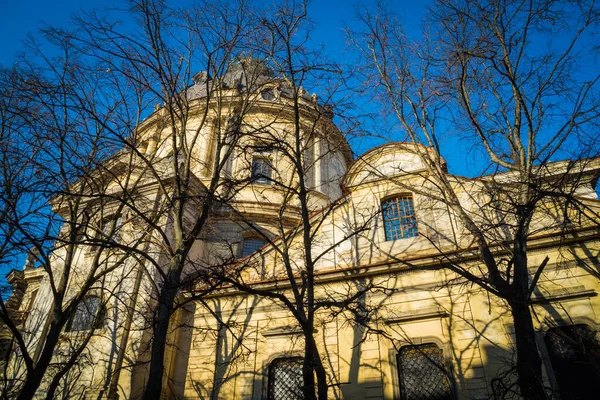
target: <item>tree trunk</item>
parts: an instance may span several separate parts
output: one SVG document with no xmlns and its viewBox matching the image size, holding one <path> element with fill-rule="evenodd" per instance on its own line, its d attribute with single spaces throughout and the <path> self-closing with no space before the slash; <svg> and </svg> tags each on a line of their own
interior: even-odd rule
<svg viewBox="0 0 600 400">
<path fill-rule="evenodd" d="M 72 368 L 74 364 L 74 362 L 73 362 L 67 367 L 63 367 L 61 371 L 56 375 L 53 378 L 46 392 L 46 400 L 51 400 L 55 398 L 55 394 L 57 390 L 59 387 L 61 379 L 69 372 L 70 368 Z"/>
<path fill-rule="evenodd" d="M 169 272 L 165 280 L 165 284 L 162 289 L 159 296 L 159 301 L 152 343 L 150 369 L 148 379 L 148 383 L 144 395 L 144 399 L 150 400 L 159 399 L 161 395 L 164 369 L 164 359 L 170 319 L 180 279 L 180 271 L 172 269 Z"/>
<path fill-rule="evenodd" d="M 316 399 L 323 400 L 327 399 L 328 392 L 327 377 L 312 333 L 305 330 L 304 334 L 305 340 L 305 353 L 303 367 L 303 378 L 304 386 L 303 390 L 305 399 L 315 400 Z M 315 395 L 315 376 L 316 374 L 317 392 Z"/>
<path fill-rule="evenodd" d="M 43 350 L 36 364 L 32 371 L 28 373 L 23 385 L 22 389 L 17 398 L 17 400 L 28 400 L 33 399 L 43 379 L 47 369 L 51 362 L 54 351 L 58 342 L 62 326 L 58 324 L 52 323 L 47 336 L 46 336 Z"/>
<path fill-rule="evenodd" d="M 319 400 L 326 400 L 328 396 L 328 391 L 327 376 L 321 359 L 317 348 L 315 347 L 314 355 L 313 359 L 314 367 L 317 378 L 317 391 Z"/>
<path fill-rule="evenodd" d="M 547 399 L 543 384 L 541 359 L 537 348 L 532 318 L 528 305 L 521 302 L 516 303 L 510 303 L 514 323 L 517 358 L 517 366 L 518 384 L 523 398 L 527 400 L 538 400 Z"/>
</svg>

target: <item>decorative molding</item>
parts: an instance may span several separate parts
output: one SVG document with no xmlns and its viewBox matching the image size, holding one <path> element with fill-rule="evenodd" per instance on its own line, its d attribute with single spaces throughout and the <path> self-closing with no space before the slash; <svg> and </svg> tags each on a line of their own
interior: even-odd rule
<svg viewBox="0 0 600 400">
<path fill-rule="evenodd" d="M 267 337 L 281 336 L 298 335 L 302 334 L 302 330 L 298 327 L 288 326 L 282 326 L 284 327 L 279 327 L 270 329 L 263 332 L 261 332 L 262 336 Z"/>
<path fill-rule="evenodd" d="M 420 311 L 406 314 L 400 317 L 387 319 L 385 322 L 388 325 L 417 321 L 436 319 L 447 318 L 450 314 L 444 310 L 438 309 L 427 309 Z"/>
<path fill-rule="evenodd" d="M 597 297 L 598 293 L 593 289 L 587 290 L 569 290 L 567 287 L 562 293 L 558 293 L 546 296 L 542 295 L 539 295 L 531 299 L 531 303 L 540 305 L 544 304 L 548 304 L 554 302 L 572 300 L 583 298 Z"/>
</svg>

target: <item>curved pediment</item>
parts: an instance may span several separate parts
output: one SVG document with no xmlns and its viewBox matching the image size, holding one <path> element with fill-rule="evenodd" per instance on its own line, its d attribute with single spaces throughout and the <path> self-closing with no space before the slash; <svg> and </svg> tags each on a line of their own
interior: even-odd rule
<svg viewBox="0 0 600 400">
<path fill-rule="evenodd" d="M 353 186 L 368 182 L 408 173 L 419 171 L 425 168 L 421 157 L 430 151 L 425 146 L 401 142 L 403 143 L 392 143 L 377 147 L 364 154 L 360 157 L 350 166 L 344 182 L 346 186 Z"/>
</svg>

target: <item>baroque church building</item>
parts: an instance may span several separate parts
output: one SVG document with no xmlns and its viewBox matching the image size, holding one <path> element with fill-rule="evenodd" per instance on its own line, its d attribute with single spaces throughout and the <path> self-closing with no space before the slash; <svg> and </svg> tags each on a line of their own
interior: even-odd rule
<svg viewBox="0 0 600 400">
<path fill-rule="evenodd" d="M 178 237 L 194 231 L 171 312 L 163 366 L 163 399 L 302 399 L 302 367 L 306 349 L 306 334 L 293 311 L 313 307 L 312 335 L 331 399 L 501 399 L 514 388 L 515 328 L 507 302 L 457 272 L 461 270 L 486 278 L 474 238 L 454 209 L 445 202 L 427 169 L 431 150 L 412 143 L 391 143 L 376 147 L 354 159 L 349 144 L 333 122 L 333 110 L 320 105 L 319 98 L 251 62 L 240 62 L 219 79 L 200 72 L 180 97 L 187 111 L 162 104 L 136 128 L 134 140 L 90 175 L 73 184 L 81 199 L 73 224 L 65 223 L 62 235 L 75 228 L 77 242 L 72 253 L 58 240 L 52 255 L 53 277 L 31 257 L 22 270 L 14 270 L 7 276 L 14 289 L 9 304 L 19 316 L 19 328 L 33 360 L 42 355 L 53 307 L 53 281 L 70 263 L 65 304 L 78 299 L 58 339 L 48 373 L 35 396 L 44 398 L 53 378 L 52 370 L 73 357 L 72 367 L 58 382 L 57 396 L 80 398 L 142 398 L 148 379 L 155 322 L 173 246 Z M 599 203 L 595 188 L 600 172 L 600 159 L 550 163 L 541 174 L 540 182 L 561 182 L 583 207 L 575 209 L 558 202 L 544 202 L 531 220 L 526 246 L 532 291 L 529 304 L 546 387 L 557 399 L 584 398 L 600 362 L 598 278 L 600 271 Z M 518 177 L 507 171 L 472 179 L 449 174 L 443 160 L 438 160 L 464 211 L 484 229 L 496 259 L 510 258 L 512 228 L 508 200 L 489 188 L 510 188 Z M 5 381 L 20 382 L 25 370 L 19 348 L 14 343 L 5 363 Z M 68 222 L 67 198 L 54 198 L 52 206 Z M 203 208 L 210 209 L 199 230 L 194 232 Z M 181 220 L 171 211 L 175 204 L 182 207 Z M 173 112 L 183 124 L 173 131 Z M 91 268 L 100 279 L 88 284 Z"/>
</svg>

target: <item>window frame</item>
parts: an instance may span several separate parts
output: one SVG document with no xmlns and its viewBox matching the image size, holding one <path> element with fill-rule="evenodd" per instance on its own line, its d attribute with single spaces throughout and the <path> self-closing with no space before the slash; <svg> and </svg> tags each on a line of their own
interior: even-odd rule
<svg viewBox="0 0 600 400">
<path fill-rule="evenodd" d="M 87 332 L 94 330 L 101 329 L 104 325 L 105 314 L 106 312 L 101 296 L 93 294 L 87 294 L 77 305 L 75 309 L 65 325 L 64 332 L 69 333 L 75 333 Z M 83 313 L 83 310 L 88 311 L 88 315 L 85 315 L 84 318 L 89 318 L 89 320 L 84 321 L 87 326 L 74 328 L 73 323 L 79 313 Z M 86 304 L 86 300 L 88 301 L 93 298 L 97 299 L 98 302 L 93 316 L 90 315 L 88 308 L 88 304 Z"/>
<path fill-rule="evenodd" d="M 95 218 L 90 217 L 86 231 L 91 228 L 92 230 L 88 240 L 84 243 L 88 246 L 86 250 L 87 254 L 91 255 L 100 249 L 103 251 L 113 248 L 114 244 L 122 243 L 123 237 L 123 227 L 126 221 L 124 219 L 124 214 L 120 213 L 115 213 L 102 218 L 99 217 Z M 113 232 L 110 235 L 113 220 L 116 220 Z"/>
<path fill-rule="evenodd" d="M 117 242 L 121 242 L 122 234 L 121 230 L 123 226 L 123 216 L 120 214 L 114 214 L 109 216 L 102 219 L 101 224 L 101 233 L 99 239 Z M 112 225 L 114 220 L 114 226 Z"/>
<path fill-rule="evenodd" d="M 418 217 L 417 219 L 414 197 L 411 193 L 402 193 L 390 196 L 389 196 L 382 199 L 380 208 L 382 217 L 384 234 L 385 241 L 391 241 L 414 238 L 419 236 Z M 412 214 L 401 215 L 400 212 L 402 208 L 400 200 L 410 200 L 410 209 L 412 210 Z M 386 215 L 386 206 L 391 203 L 396 207 L 396 216 L 392 218 Z M 388 227 L 399 229 L 400 233 L 401 234 L 393 236 L 388 234 Z M 413 227 L 406 229 L 405 228 L 404 220 L 411 220 Z M 400 222 L 396 227 L 395 223 L 396 221 Z"/>
<path fill-rule="evenodd" d="M 274 171 L 273 162 L 273 158 L 274 150 L 271 144 L 260 143 L 253 146 L 252 158 L 250 168 L 250 180 L 252 184 L 265 185 L 273 185 L 273 175 Z M 262 167 L 268 167 L 268 176 L 264 172 L 264 168 L 260 171 L 255 165 L 255 163 L 262 163 Z"/>
<path fill-rule="evenodd" d="M 276 381 L 275 376 L 275 371 L 274 369 L 278 364 L 286 362 L 298 362 L 300 366 L 300 381 L 303 382 L 302 367 L 304 359 L 300 356 L 293 356 L 284 356 L 275 358 L 270 361 L 267 368 L 267 376 L 266 393 L 265 398 L 268 400 L 276 400 L 273 393 L 275 389 L 274 386 Z M 302 390 L 301 386 L 299 390 Z"/>
<path fill-rule="evenodd" d="M 261 156 L 253 155 L 251 169 L 251 180 L 252 184 L 265 185 L 273 185 L 272 175 L 273 177 L 273 170 L 272 161 L 270 157 L 266 156 Z M 257 163 L 263 163 L 262 165 L 268 167 L 269 171 L 268 176 L 261 171 L 258 171 Z"/>
<path fill-rule="evenodd" d="M 247 237 L 244 237 L 242 241 L 241 249 L 240 253 L 240 257 L 243 258 L 250 256 L 250 255 L 255 253 L 268 243 L 267 241 L 259 237 L 251 236 Z M 249 241 L 261 242 L 263 244 L 251 252 L 246 254 L 245 251 L 246 246 L 246 242 L 250 242 Z"/>
<path fill-rule="evenodd" d="M 273 86 L 274 87 L 269 87 L 263 88 L 260 92 L 260 96 L 261 100 L 266 101 L 270 101 L 270 102 L 279 100 L 279 94 L 277 88 Z"/>
<path fill-rule="evenodd" d="M 403 378 L 403 374 L 401 357 L 403 349 L 418 348 L 426 346 L 431 346 L 436 348 L 439 353 L 443 376 L 447 383 L 448 387 L 448 393 L 444 395 L 444 400 L 456 399 L 456 393 L 454 380 L 451 366 L 445 356 L 444 348 L 447 346 L 441 346 L 434 341 L 428 341 L 426 342 L 406 344 L 400 347 L 397 351 L 393 351 L 393 361 L 395 369 L 395 378 L 397 381 L 397 390 L 395 390 L 395 397 L 399 400 L 406 400 L 406 384 Z"/>
</svg>

